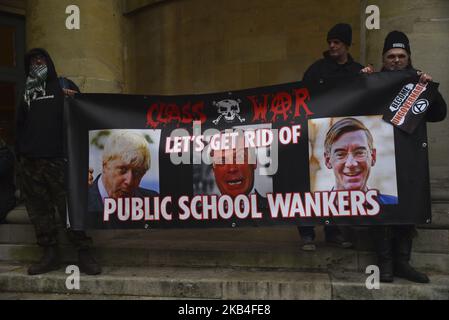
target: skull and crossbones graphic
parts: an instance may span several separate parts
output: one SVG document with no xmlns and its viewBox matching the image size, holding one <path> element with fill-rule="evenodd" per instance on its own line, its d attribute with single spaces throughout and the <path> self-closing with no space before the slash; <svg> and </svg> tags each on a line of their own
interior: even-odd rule
<svg viewBox="0 0 449 320">
<path fill-rule="evenodd" d="M 227 123 L 234 121 L 236 117 L 240 122 L 244 122 L 246 120 L 239 115 L 240 112 L 240 108 L 239 104 L 242 103 L 240 99 L 236 100 L 227 99 L 217 102 L 214 101 L 213 104 L 217 108 L 217 112 L 220 114 L 217 119 L 212 122 L 216 125 L 217 125 L 223 117 Z"/>
</svg>

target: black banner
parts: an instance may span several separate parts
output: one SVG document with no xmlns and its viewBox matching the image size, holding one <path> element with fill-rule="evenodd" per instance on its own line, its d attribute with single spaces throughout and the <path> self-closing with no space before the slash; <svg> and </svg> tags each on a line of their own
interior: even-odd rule
<svg viewBox="0 0 449 320">
<path fill-rule="evenodd" d="M 426 223 L 430 218 L 430 196 L 426 128 L 424 120 L 410 134 L 381 119 L 405 85 L 418 83 L 417 76 L 406 72 L 394 72 L 332 79 L 320 85 L 299 82 L 238 91 L 198 95 L 168 96 L 153 96 L 98 94 L 81 94 L 66 100 L 65 116 L 69 164 L 68 183 L 70 225 L 75 229 L 100 228 L 137 228 L 232 227 L 244 226 L 341 224 L 362 225 Z"/>
</svg>

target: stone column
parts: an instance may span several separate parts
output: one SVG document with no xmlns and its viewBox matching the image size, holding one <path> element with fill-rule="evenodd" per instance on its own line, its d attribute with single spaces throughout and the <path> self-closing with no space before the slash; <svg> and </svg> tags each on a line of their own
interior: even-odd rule
<svg viewBox="0 0 449 320">
<path fill-rule="evenodd" d="M 124 91 L 124 73 L 123 69 L 125 49 L 123 31 L 124 19 L 122 13 L 121 0 L 28 0 L 26 9 L 27 39 L 27 48 L 40 47 L 47 49 L 54 60 L 59 75 L 66 76 L 75 81 L 83 92 L 120 93 Z M 70 5 L 77 5 L 80 10 L 80 30 L 67 30 L 66 25 L 66 7 Z"/>
<path fill-rule="evenodd" d="M 397 30 L 405 32 L 410 39 L 413 65 L 418 69 L 422 70 L 432 75 L 435 81 L 440 83 L 440 91 L 448 104 L 449 100 L 449 73 L 447 67 L 447 58 L 449 54 L 449 43 L 447 39 L 449 32 L 449 0 L 428 0 L 418 1 L 398 0 L 394 1 L 384 0 L 376 0 L 368 2 L 379 6 L 381 15 L 380 30 L 366 30 L 366 62 L 375 64 L 377 70 L 381 67 L 381 56 L 385 37 L 390 31 Z M 447 159 L 449 152 L 449 120 L 428 125 L 430 169 L 432 186 L 432 199 L 449 200 L 449 194 L 447 190 L 449 183 L 449 165 Z"/>
</svg>

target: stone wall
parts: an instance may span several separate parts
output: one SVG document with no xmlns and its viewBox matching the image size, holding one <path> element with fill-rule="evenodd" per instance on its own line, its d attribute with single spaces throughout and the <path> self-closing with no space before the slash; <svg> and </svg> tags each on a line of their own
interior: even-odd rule
<svg viewBox="0 0 449 320">
<path fill-rule="evenodd" d="M 126 54 L 126 48 L 124 40 L 124 25 L 126 21 L 122 14 L 122 0 L 79 0 L 75 1 L 69 0 L 28 0 L 26 16 L 27 22 L 27 48 L 42 47 L 47 49 L 54 59 L 59 74 L 69 77 L 78 83 L 83 92 L 95 92 L 116 93 L 123 92 L 125 88 L 123 66 L 123 58 Z M 68 5 L 75 4 L 79 6 L 81 14 L 81 30 L 68 30 L 65 26 L 65 21 L 68 16 L 65 12 Z"/>
<path fill-rule="evenodd" d="M 209 92 L 238 89 L 300 80 L 307 66 L 319 58 L 327 46 L 326 39 L 327 31 L 337 22 L 344 21 L 352 24 L 354 31 L 352 52 L 358 60 L 360 49 L 360 8 L 358 0 L 303 1 L 291 0 L 246 0 L 213 1 L 207 0 L 183 0 L 179 1 L 164 1 L 152 6 L 148 6 L 128 16 L 131 22 L 130 56 L 135 57 L 128 66 L 130 91 L 134 93 L 175 94 Z"/>
</svg>

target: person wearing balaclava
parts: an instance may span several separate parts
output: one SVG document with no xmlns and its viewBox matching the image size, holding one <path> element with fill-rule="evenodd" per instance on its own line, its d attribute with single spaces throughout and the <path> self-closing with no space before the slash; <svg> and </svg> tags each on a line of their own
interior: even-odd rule
<svg viewBox="0 0 449 320">
<path fill-rule="evenodd" d="M 30 266 L 27 272 L 31 275 L 41 274 L 60 268 L 60 263 L 57 235 L 57 225 L 55 221 L 55 206 L 60 216 L 62 223 L 66 223 L 66 196 L 64 178 L 66 162 L 63 150 L 63 115 L 64 95 L 73 95 L 78 89 L 71 81 L 65 78 L 58 78 L 51 56 L 43 49 L 37 48 L 29 51 L 25 57 L 25 68 L 26 76 L 25 91 L 21 102 L 17 110 L 17 129 L 16 153 L 18 158 L 21 189 L 27 210 L 31 221 L 34 226 L 38 245 L 43 248 L 43 255 L 40 261 Z M 101 272 L 101 268 L 92 256 L 90 252 L 91 239 L 82 231 L 67 230 L 70 241 L 78 248 L 79 266 L 81 271 L 90 274 L 97 274 Z M 62 82 L 69 83 L 68 87 L 61 87 Z"/>
<path fill-rule="evenodd" d="M 417 232 L 415 225 L 386 225 L 373 227 L 374 236 L 381 282 L 390 282 L 394 281 L 394 276 L 407 279 L 419 283 L 427 283 L 430 281 L 426 274 L 417 271 L 409 264 L 412 250 L 413 239 Z M 397 31 L 392 31 L 386 37 L 382 54 L 383 62 L 382 72 L 392 72 L 405 70 L 409 70 L 416 73 L 420 77 L 419 82 L 426 83 L 433 80 L 429 74 L 414 69 L 411 58 L 411 51 L 409 39 L 403 32 Z M 426 114 L 426 120 L 430 122 L 442 121 L 446 117 L 447 107 L 445 102 L 440 93 L 438 92 L 434 103 L 430 107 Z"/>
<path fill-rule="evenodd" d="M 303 80 L 311 84 L 315 83 L 323 84 L 327 80 L 335 77 L 348 76 L 353 76 L 362 72 L 362 70 L 369 71 L 370 67 L 365 68 L 359 63 L 355 61 L 349 53 L 349 49 L 352 43 L 352 29 L 350 25 L 345 23 L 338 23 L 330 29 L 327 35 L 328 50 L 323 53 L 323 58 L 315 62 L 308 68 L 304 74 Z M 344 248 L 348 248 L 352 247 L 352 243 L 345 238 L 339 227 L 335 226 L 325 226 L 325 238 L 328 243 Z M 298 230 L 300 234 L 302 242 L 301 247 L 304 251 L 316 251 L 314 226 L 299 226 Z"/>
</svg>

